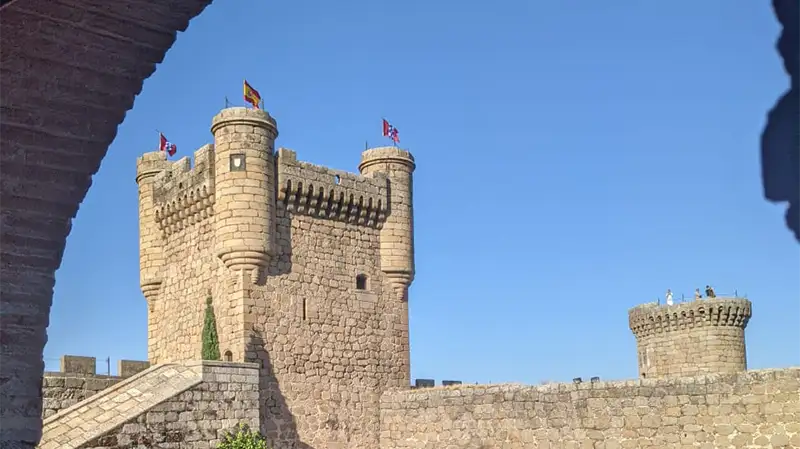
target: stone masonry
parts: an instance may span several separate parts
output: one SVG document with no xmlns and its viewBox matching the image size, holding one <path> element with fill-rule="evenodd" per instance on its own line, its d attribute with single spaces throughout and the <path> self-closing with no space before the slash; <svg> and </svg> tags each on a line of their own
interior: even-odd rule
<svg viewBox="0 0 800 449">
<path fill-rule="evenodd" d="M 43 418 L 48 418 L 61 410 L 84 400 L 114 385 L 124 379 L 132 376 L 148 368 L 149 362 L 121 360 L 118 363 L 117 376 L 97 375 L 96 358 L 65 355 L 61 357 L 60 372 L 45 372 L 42 386 L 43 406 Z"/>
<path fill-rule="evenodd" d="M 636 338 L 638 349 L 638 362 L 640 377 L 649 378 L 672 376 L 689 376 L 706 373 L 727 372 L 737 372 L 746 370 L 745 328 L 752 314 L 750 301 L 742 298 L 719 298 L 701 300 L 669 306 L 651 303 L 638 306 L 629 311 L 629 325 Z"/>
<path fill-rule="evenodd" d="M 381 449 L 545 449 L 580 449 L 587 448 L 620 449 L 646 448 L 659 449 L 800 448 L 800 368 L 702 375 L 691 378 L 646 379 L 616 382 L 590 382 L 536 386 L 511 385 L 443 387 L 408 391 L 387 392 L 381 399 Z"/>
<path fill-rule="evenodd" d="M 199 359 L 205 297 L 211 296 L 217 318 L 221 352 L 225 360 L 262 364 L 262 429 L 273 441 L 292 445 L 297 439 L 315 447 L 377 447 L 379 435 L 379 396 L 386 388 L 410 385 L 407 290 L 414 277 L 412 191 L 413 155 L 396 147 L 374 148 L 363 152 L 358 175 L 298 161 L 293 150 L 273 149 L 278 132 L 276 120 L 263 110 L 229 107 L 213 118 L 211 128 L 215 142 L 196 151 L 193 166 L 187 157 L 172 163 L 162 152 L 146 153 L 137 162 L 139 197 L 141 287 L 148 304 L 148 357 L 153 364 Z"/>
<path fill-rule="evenodd" d="M 109 388 L 44 420 L 43 436 L 39 449 L 69 449 L 151 447 L 191 449 L 210 449 L 216 447 L 227 432 L 242 424 L 258 429 L 259 365 L 227 362 L 188 362 L 184 364 L 161 364 L 148 369 Z"/>
</svg>

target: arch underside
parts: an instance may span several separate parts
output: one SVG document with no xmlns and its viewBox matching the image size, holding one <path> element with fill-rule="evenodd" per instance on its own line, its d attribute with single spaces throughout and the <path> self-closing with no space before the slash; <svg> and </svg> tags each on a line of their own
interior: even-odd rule
<svg viewBox="0 0 800 449">
<path fill-rule="evenodd" d="M 60 264 L 70 225 L 119 126 L 143 85 L 174 42 L 178 31 L 185 30 L 190 20 L 201 12 L 211 0 L 17 0 L 4 3 L 0 12 L 2 31 L 0 38 L 0 132 L 2 154 L 0 160 L 0 228 L 2 240 L 0 247 L 0 343 L 2 347 L 0 369 L 0 447 L 34 447 L 41 433 L 41 395 L 42 359 L 54 283 L 54 273 Z M 796 48 L 782 51 L 784 58 L 792 57 L 796 68 Z"/>
<path fill-rule="evenodd" d="M 2 140 L 0 209 L 2 232 L 0 286 L 0 342 L 2 346 L 0 369 L 0 447 L 34 447 L 41 433 L 41 379 L 44 366 L 42 360 L 54 284 L 54 274 L 60 263 L 71 223 L 111 142 L 146 78 L 152 74 L 176 39 L 177 32 L 185 30 L 190 20 L 201 12 L 211 0 L 17 0 L 4 3 L 0 12 L 2 27 L 0 38 L 0 134 Z"/>
</svg>

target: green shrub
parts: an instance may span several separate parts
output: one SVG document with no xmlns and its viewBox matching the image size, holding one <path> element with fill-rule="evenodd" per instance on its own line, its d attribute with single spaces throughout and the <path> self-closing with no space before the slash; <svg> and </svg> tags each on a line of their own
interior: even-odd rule
<svg viewBox="0 0 800 449">
<path fill-rule="evenodd" d="M 218 445 L 216 449 L 269 449 L 265 440 L 258 432 L 250 430 L 249 427 L 244 424 L 240 424 L 235 432 L 228 433 L 223 442 Z"/>
<path fill-rule="evenodd" d="M 202 332 L 202 345 L 201 356 L 203 360 L 208 360 L 215 361 L 220 360 L 220 356 L 219 341 L 217 331 L 215 316 L 212 304 L 212 299 L 209 295 L 206 302 L 207 306 L 205 312 L 204 324 Z"/>
</svg>

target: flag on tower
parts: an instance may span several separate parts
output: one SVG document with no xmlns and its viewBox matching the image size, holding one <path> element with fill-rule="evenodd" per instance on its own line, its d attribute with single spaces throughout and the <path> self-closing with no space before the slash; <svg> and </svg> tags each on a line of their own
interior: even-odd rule
<svg viewBox="0 0 800 449">
<path fill-rule="evenodd" d="M 176 153 L 177 149 L 176 145 L 167 140 L 167 139 L 163 134 L 159 132 L 159 147 L 160 151 L 166 151 L 169 156 L 173 156 Z"/>
<path fill-rule="evenodd" d="M 389 137 L 395 144 L 399 143 L 399 131 L 385 119 L 383 119 L 383 137 Z"/>
<path fill-rule="evenodd" d="M 244 81 L 243 88 L 244 100 L 252 105 L 255 109 L 259 109 L 259 105 L 261 101 L 261 97 L 259 92 L 252 87 L 245 79 Z"/>
</svg>

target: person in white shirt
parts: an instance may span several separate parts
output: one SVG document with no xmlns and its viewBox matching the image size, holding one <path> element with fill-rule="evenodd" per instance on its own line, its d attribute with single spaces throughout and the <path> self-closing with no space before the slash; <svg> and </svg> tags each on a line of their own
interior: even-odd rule
<svg viewBox="0 0 800 449">
<path fill-rule="evenodd" d="M 666 293 L 666 302 L 669 306 L 673 305 L 673 295 L 670 289 L 668 289 Z"/>
</svg>

